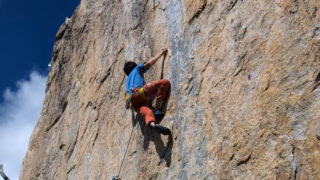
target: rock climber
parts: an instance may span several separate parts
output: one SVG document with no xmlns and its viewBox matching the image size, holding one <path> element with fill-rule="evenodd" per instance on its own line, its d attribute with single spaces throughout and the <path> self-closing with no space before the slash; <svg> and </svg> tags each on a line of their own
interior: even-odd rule
<svg viewBox="0 0 320 180">
<path fill-rule="evenodd" d="M 146 125 L 150 128 L 162 134 L 166 135 L 170 135 L 171 131 L 166 127 L 159 125 L 156 121 L 155 117 L 159 117 L 164 116 L 164 112 L 161 111 L 163 105 L 168 95 L 170 86 L 170 81 L 166 79 L 162 79 L 145 85 L 144 77 L 144 73 L 160 59 L 160 57 L 167 54 L 168 50 L 164 48 L 161 53 L 144 63 L 138 65 L 134 62 L 130 61 L 125 63 L 123 70 L 127 76 L 126 85 L 126 109 L 130 108 L 141 114 L 144 117 Z M 154 95 L 156 95 L 156 103 L 154 112 L 149 106 L 149 99 Z"/>
</svg>

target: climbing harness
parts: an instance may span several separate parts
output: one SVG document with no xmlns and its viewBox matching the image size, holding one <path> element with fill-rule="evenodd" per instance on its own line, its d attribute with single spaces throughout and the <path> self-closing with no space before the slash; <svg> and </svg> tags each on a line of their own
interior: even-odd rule
<svg viewBox="0 0 320 180">
<path fill-rule="evenodd" d="M 128 110 L 130 106 L 131 108 L 131 99 L 132 95 L 136 93 L 138 89 L 134 89 L 133 91 L 126 92 L 125 95 L 125 99 L 126 103 L 124 111 L 124 115 L 123 118 L 126 116 L 127 108 Z"/>
<path fill-rule="evenodd" d="M 124 157 L 123 158 L 119 169 L 118 174 L 117 176 L 113 176 L 112 179 L 113 180 L 121 180 L 120 175 L 122 168 L 127 152 L 129 148 L 129 147 L 132 137 L 135 127 L 136 126 L 133 126 L 130 136 L 127 146 Z M 132 109 L 132 118 L 134 118 L 134 123 L 132 124 L 135 124 L 136 118 L 134 117 L 134 113 Z"/>
<path fill-rule="evenodd" d="M 140 88 L 139 91 L 140 96 L 145 100 L 147 100 L 148 99 L 146 95 L 145 96 L 144 88 Z"/>
<path fill-rule="evenodd" d="M 148 96 L 146 96 L 143 88 L 136 88 L 131 92 L 126 92 L 125 97 L 126 105 L 124 110 L 124 114 L 123 119 L 126 115 L 127 110 L 130 106 L 131 108 L 131 101 L 132 95 L 137 94 L 135 93 L 139 91 L 139 95 L 145 100 L 149 99 L 146 97 Z"/>
</svg>

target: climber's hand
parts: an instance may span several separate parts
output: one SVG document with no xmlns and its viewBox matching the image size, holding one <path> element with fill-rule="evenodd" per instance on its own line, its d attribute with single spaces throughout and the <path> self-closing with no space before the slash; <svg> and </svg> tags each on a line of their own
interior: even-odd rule
<svg viewBox="0 0 320 180">
<path fill-rule="evenodd" d="M 166 48 L 162 48 L 162 55 L 166 55 L 168 53 L 168 49 Z"/>
<path fill-rule="evenodd" d="M 153 65 L 154 65 L 159 58 L 163 55 L 166 55 L 168 51 L 168 50 L 167 48 L 163 48 L 161 52 L 162 53 L 160 53 L 156 56 L 150 59 L 144 64 L 144 68 L 147 69 L 148 69 Z"/>
</svg>

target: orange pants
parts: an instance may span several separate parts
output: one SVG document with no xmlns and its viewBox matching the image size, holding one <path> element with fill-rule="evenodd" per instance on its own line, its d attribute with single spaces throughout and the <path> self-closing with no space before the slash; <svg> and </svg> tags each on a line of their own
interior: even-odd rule
<svg viewBox="0 0 320 180">
<path fill-rule="evenodd" d="M 149 102 L 151 96 L 156 95 L 156 98 L 159 99 L 165 100 L 168 94 L 168 93 L 170 86 L 170 81 L 166 79 L 162 79 L 148 84 L 143 87 L 144 92 L 145 96 L 143 97 L 138 90 L 131 98 L 132 107 L 134 108 L 136 112 L 140 113 L 145 119 L 146 124 L 149 126 L 151 122 L 156 122 L 155 119 L 153 111 L 149 108 Z"/>
</svg>

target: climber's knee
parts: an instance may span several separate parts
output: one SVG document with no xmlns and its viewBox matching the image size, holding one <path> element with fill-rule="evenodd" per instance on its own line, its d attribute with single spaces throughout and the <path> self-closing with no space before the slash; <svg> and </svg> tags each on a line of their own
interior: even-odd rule
<svg viewBox="0 0 320 180">
<path fill-rule="evenodd" d="M 156 122 L 155 119 L 153 112 L 150 108 L 146 106 L 142 106 L 140 109 L 140 114 L 144 117 L 146 125 L 149 126 L 151 122 Z"/>
<path fill-rule="evenodd" d="M 169 80 L 167 79 L 163 79 L 161 80 L 163 85 L 167 87 L 170 87 L 171 84 Z"/>
</svg>

